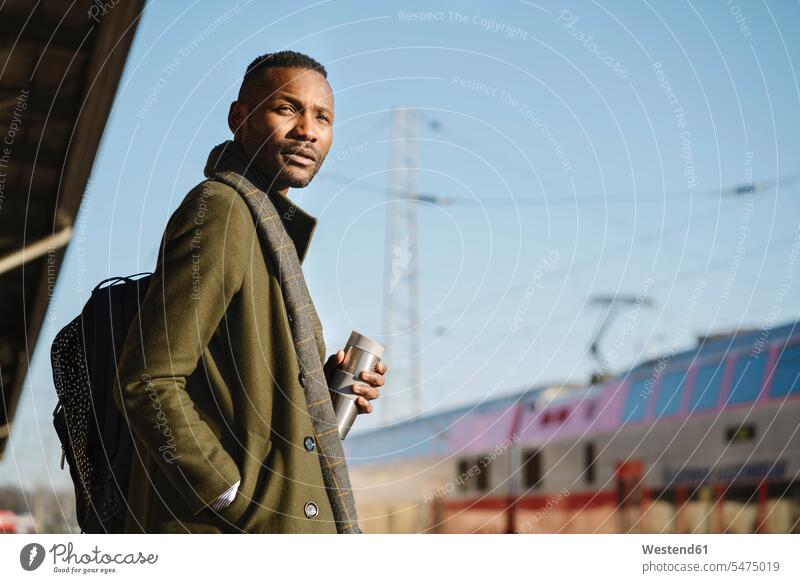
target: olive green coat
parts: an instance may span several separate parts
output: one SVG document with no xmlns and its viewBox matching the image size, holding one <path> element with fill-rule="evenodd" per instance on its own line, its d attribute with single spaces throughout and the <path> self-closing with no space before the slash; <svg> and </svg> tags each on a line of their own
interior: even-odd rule
<svg viewBox="0 0 800 583">
<path fill-rule="evenodd" d="M 332 512 L 325 490 L 318 453 L 312 438 L 313 434 L 286 312 L 274 267 L 266 262 L 249 208 L 238 193 L 226 185 L 208 180 L 191 189 L 167 224 L 153 278 L 124 344 L 115 399 L 133 429 L 135 449 L 129 491 L 128 532 L 242 532 L 336 533 Z M 317 220 L 279 194 L 270 195 L 303 261 Z M 220 494 L 240 479 L 239 490 L 232 504 L 218 513 L 208 507 Z M 303 510 L 310 501 L 317 505 L 319 514 L 309 519 Z M 325 360 L 325 344 L 318 343 L 321 360 Z"/>
</svg>

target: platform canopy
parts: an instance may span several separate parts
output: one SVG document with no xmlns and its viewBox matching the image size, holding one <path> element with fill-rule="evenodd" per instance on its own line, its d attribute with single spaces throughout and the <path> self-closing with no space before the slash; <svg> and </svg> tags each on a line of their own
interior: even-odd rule
<svg viewBox="0 0 800 583">
<path fill-rule="evenodd" d="M 24 380 L 64 256 L 129 51 L 144 5 L 144 0 L 107 1 L 93 0 L 5 0 L 0 7 L 0 458 L 5 450 Z"/>
</svg>

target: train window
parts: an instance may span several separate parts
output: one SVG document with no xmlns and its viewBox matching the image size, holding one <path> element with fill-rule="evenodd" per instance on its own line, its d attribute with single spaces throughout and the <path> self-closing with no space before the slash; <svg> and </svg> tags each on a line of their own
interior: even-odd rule
<svg viewBox="0 0 800 583">
<path fill-rule="evenodd" d="M 726 427 L 726 438 L 729 443 L 736 443 L 752 441 L 756 435 L 755 425 L 751 423 L 749 424 L 734 425 Z"/>
<path fill-rule="evenodd" d="M 759 395 L 761 389 L 763 374 L 768 355 L 768 352 L 763 352 L 757 356 L 745 355 L 737 360 L 732 380 L 731 379 L 728 401 L 729 404 L 734 404 L 752 401 Z"/>
<path fill-rule="evenodd" d="M 655 407 L 655 415 L 658 417 L 676 414 L 679 409 L 685 384 L 686 375 L 686 371 L 683 371 L 667 375 L 659 383 L 657 391 Z"/>
<path fill-rule="evenodd" d="M 595 450 L 593 442 L 587 442 L 584 447 L 585 476 L 587 484 L 593 484 L 595 477 Z"/>
<path fill-rule="evenodd" d="M 525 488 L 537 488 L 541 483 L 542 478 L 541 455 L 540 450 L 529 450 L 524 454 L 522 471 Z"/>
<path fill-rule="evenodd" d="M 623 422 L 640 420 L 644 417 L 647 401 L 652 390 L 652 382 L 649 376 L 633 382 L 629 387 L 628 392 L 623 413 Z"/>
<path fill-rule="evenodd" d="M 709 364 L 699 368 L 696 373 L 689 405 L 690 412 L 698 410 L 703 410 L 711 408 L 716 404 L 723 375 L 724 367 L 724 361 L 716 363 Z"/>
<path fill-rule="evenodd" d="M 475 491 L 483 491 L 488 490 L 489 484 L 489 468 L 491 460 L 488 456 L 459 460 L 457 468 L 458 472 L 457 482 L 459 486 L 460 491 L 464 492 Z"/>
<path fill-rule="evenodd" d="M 785 348 L 779 357 L 775 370 L 770 391 L 770 396 L 785 396 L 789 394 L 796 394 L 800 393 L 800 343 L 789 348 Z"/>
<path fill-rule="evenodd" d="M 456 481 L 461 491 L 467 491 L 468 488 L 469 472 L 471 466 L 469 460 L 463 459 L 459 461 L 457 467 L 458 476 Z"/>
<path fill-rule="evenodd" d="M 478 458 L 476 462 L 477 474 L 475 477 L 475 483 L 477 490 L 482 492 L 489 489 L 489 469 L 491 462 L 491 458 L 487 457 L 482 458 Z"/>
</svg>

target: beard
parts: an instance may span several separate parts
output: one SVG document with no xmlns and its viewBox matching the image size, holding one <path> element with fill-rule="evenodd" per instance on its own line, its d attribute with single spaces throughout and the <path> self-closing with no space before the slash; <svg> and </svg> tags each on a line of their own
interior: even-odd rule
<svg viewBox="0 0 800 583">
<path fill-rule="evenodd" d="M 311 182 L 318 172 L 323 160 L 318 153 L 316 163 L 308 169 L 297 168 L 288 164 L 283 164 L 280 160 L 282 152 L 298 146 L 294 142 L 284 141 L 276 141 L 270 142 L 266 139 L 257 135 L 251 128 L 242 138 L 241 143 L 253 166 L 268 179 L 271 188 L 279 189 L 284 188 L 304 188 Z"/>
</svg>

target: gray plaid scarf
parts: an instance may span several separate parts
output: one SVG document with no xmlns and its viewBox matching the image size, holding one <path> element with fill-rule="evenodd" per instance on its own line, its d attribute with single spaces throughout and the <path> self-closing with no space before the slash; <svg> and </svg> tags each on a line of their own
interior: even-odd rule
<svg viewBox="0 0 800 583">
<path fill-rule="evenodd" d="M 295 246 L 267 193 L 254 185 L 246 176 L 254 179 L 255 169 L 250 166 L 240 145 L 230 140 L 212 148 L 204 172 L 206 176 L 234 188 L 245 200 L 254 218 L 258 235 L 263 247 L 267 249 L 277 270 L 301 373 L 304 383 L 305 395 L 321 462 L 322 473 L 338 533 L 360 533 L 353 495 L 343 449 L 335 421 L 335 415 L 317 346 L 309 340 L 322 343 L 322 328 L 304 278 Z"/>
</svg>

